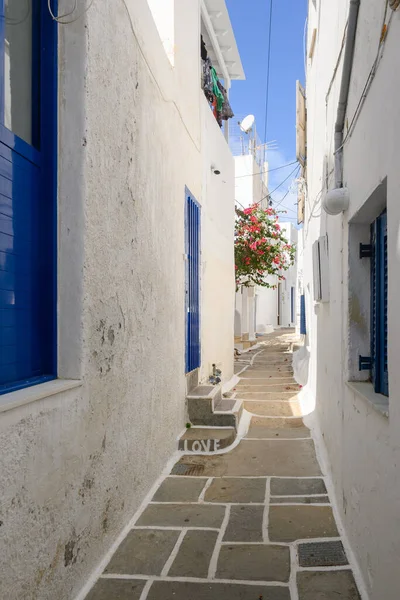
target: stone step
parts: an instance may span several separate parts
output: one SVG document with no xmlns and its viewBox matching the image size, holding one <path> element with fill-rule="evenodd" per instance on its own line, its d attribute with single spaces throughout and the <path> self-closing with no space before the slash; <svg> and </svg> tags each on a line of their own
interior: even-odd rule
<svg viewBox="0 0 400 600">
<path fill-rule="evenodd" d="M 236 432 L 234 427 L 219 428 L 191 427 L 181 436 L 178 445 L 178 449 L 185 452 L 211 452 L 228 447 L 233 443 L 236 438 Z"/>
<path fill-rule="evenodd" d="M 299 385 L 294 382 L 290 384 L 286 383 L 281 383 L 279 384 L 275 383 L 267 385 L 256 386 L 237 385 L 236 391 L 252 393 L 260 393 L 265 394 L 269 393 L 292 392 L 292 393 L 301 391 Z"/>
<path fill-rule="evenodd" d="M 220 427 L 232 427 L 237 429 L 243 409 L 242 405 L 240 401 L 222 398 L 221 386 L 200 385 L 190 392 L 187 396 L 187 402 L 189 419 L 192 424 L 197 426 Z"/>
<path fill-rule="evenodd" d="M 241 381 L 236 384 L 235 391 L 241 391 L 256 392 L 260 391 L 261 392 L 265 391 L 266 392 L 273 391 L 275 387 L 279 386 L 279 389 L 283 389 L 287 386 L 291 386 L 290 388 L 291 390 L 293 385 L 295 389 L 299 391 L 301 388 L 293 378 L 288 379 L 286 378 L 276 379 L 272 379 L 260 380 L 256 380 L 252 383 L 251 380 L 247 380 Z"/>
<path fill-rule="evenodd" d="M 263 366 L 264 368 L 266 367 L 273 366 L 277 367 L 284 366 L 291 366 L 292 364 L 292 357 L 288 358 L 286 358 L 279 361 L 280 360 L 274 359 L 269 361 L 267 360 L 257 360 L 256 357 L 252 363 L 252 368 Z"/>
</svg>

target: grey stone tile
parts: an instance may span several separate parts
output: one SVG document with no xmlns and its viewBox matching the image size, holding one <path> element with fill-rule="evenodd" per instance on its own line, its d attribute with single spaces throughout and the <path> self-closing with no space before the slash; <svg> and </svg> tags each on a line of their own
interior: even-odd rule
<svg viewBox="0 0 400 600">
<path fill-rule="evenodd" d="M 338 541 L 329 541 L 325 542 L 319 542 L 299 544 L 298 550 L 299 564 L 302 567 L 316 567 L 339 566 L 347 565 L 348 563 L 342 542 Z"/>
<path fill-rule="evenodd" d="M 200 494 L 208 478 L 187 478 L 183 479 L 174 477 L 169 477 L 163 481 L 153 497 L 152 501 L 157 502 L 197 502 Z"/>
<path fill-rule="evenodd" d="M 86 597 L 86 600 L 139 600 L 146 582 L 142 580 L 131 580 L 109 579 L 100 579 L 95 585 Z"/>
<path fill-rule="evenodd" d="M 331 507 L 325 506 L 270 506 L 269 513 L 269 536 L 271 541 L 282 542 L 290 542 L 301 539 L 319 538 L 326 537 L 338 537 L 339 535 L 335 522 Z"/>
<path fill-rule="evenodd" d="M 236 544 L 234 545 L 222 545 L 218 561 L 216 577 L 221 579 L 270 581 L 281 582 L 288 582 L 290 574 L 290 552 L 288 547 L 282 546 L 250 544 Z"/>
<path fill-rule="evenodd" d="M 326 494 L 327 492 L 325 484 L 323 479 L 314 478 L 306 479 L 276 479 L 272 478 L 271 483 L 271 495 L 300 495 L 300 496 L 312 494 Z"/>
<path fill-rule="evenodd" d="M 156 581 L 152 585 L 146 600 L 253 600 L 257 600 L 261 597 L 265 600 L 290 600 L 290 593 L 288 587 L 275 587 L 260 585 L 252 585 L 216 583 L 172 582 L 166 582 Z"/>
<path fill-rule="evenodd" d="M 193 451 L 197 452 L 202 451 L 214 451 L 217 449 L 225 448 L 233 443 L 236 437 L 236 432 L 234 428 L 191 428 L 187 430 L 179 440 L 179 449 L 185 451 Z"/>
<path fill-rule="evenodd" d="M 335 600 L 340 598 L 340 600 L 361 600 L 351 570 L 344 570 L 342 571 L 334 571 L 320 572 L 316 571 L 306 572 L 299 572 L 297 575 L 297 580 L 299 596 L 299 600 Z"/>
<path fill-rule="evenodd" d="M 208 574 L 209 565 L 218 535 L 218 531 L 213 531 L 189 530 L 186 534 L 168 574 L 168 576 L 183 577 L 189 577 L 206 578 Z"/>
<path fill-rule="evenodd" d="M 231 542 L 263 542 L 262 531 L 262 527 L 264 510 L 264 506 L 235 505 L 231 507 L 229 521 L 224 537 L 224 541 Z"/>
<path fill-rule="evenodd" d="M 156 526 L 197 527 L 205 527 L 220 528 L 225 512 L 225 507 L 199 504 L 191 505 L 167 504 L 152 504 L 147 507 L 137 523 L 137 525 Z"/>
<path fill-rule="evenodd" d="M 175 545 L 179 535 L 179 531 L 151 530 L 132 530 L 121 543 L 106 568 L 105 573 L 125 574 L 160 575 L 163 567 L 170 555 Z"/>
<path fill-rule="evenodd" d="M 302 418 L 269 418 L 253 417 L 246 437 L 249 438 L 268 439 L 283 438 L 306 438 L 310 437 L 310 431 L 304 424 Z"/>
<path fill-rule="evenodd" d="M 266 479 L 236 478 L 222 478 L 214 479 L 205 494 L 205 502 L 235 503 L 263 503 L 265 499 L 266 485 Z"/>
<path fill-rule="evenodd" d="M 240 444 L 228 453 L 219 455 L 207 456 L 193 456 L 187 455 L 181 458 L 178 465 L 185 465 L 189 471 L 196 468 L 204 476 L 216 477 L 221 476 L 231 476 L 235 477 L 246 476 L 253 476 L 312 477 L 322 475 L 315 453 L 314 442 L 310 440 L 288 440 L 284 441 L 268 440 L 242 440 Z"/>
<path fill-rule="evenodd" d="M 217 403 L 215 404 L 214 409 L 214 410 L 219 411 L 231 411 L 235 405 L 236 404 L 236 400 L 226 399 L 222 399 Z"/>
<path fill-rule="evenodd" d="M 248 401 L 244 400 L 244 408 L 249 412 L 253 414 L 268 417 L 302 417 L 302 412 L 298 402 L 260 401 Z"/>
<path fill-rule="evenodd" d="M 294 497 L 292 496 L 290 497 L 271 497 L 270 504 L 285 504 L 290 503 L 313 504 L 325 504 L 329 503 L 329 496 L 319 496 L 315 497 L 309 496 L 298 496 Z"/>
</svg>

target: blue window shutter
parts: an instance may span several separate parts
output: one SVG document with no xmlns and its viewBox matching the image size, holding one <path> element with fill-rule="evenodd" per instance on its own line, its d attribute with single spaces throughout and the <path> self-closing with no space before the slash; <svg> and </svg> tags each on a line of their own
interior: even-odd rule
<svg viewBox="0 0 400 600">
<path fill-rule="evenodd" d="M 371 243 L 372 247 L 371 268 L 371 351 L 372 365 L 371 374 L 374 387 L 376 393 L 380 393 L 387 396 L 389 392 L 388 371 L 388 272 L 387 249 L 387 215 L 384 211 L 371 226 Z"/>
<path fill-rule="evenodd" d="M 387 214 L 385 211 L 380 218 L 380 282 L 381 308 L 380 316 L 381 320 L 380 329 L 381 344 L 380 351 L 381 389 L 381 394 L 388 395 L 388 306 L 388 272 L 387 249 Z"/>
<path fill-rule="evenodd" d="M 371 329 L 370 337 L 371 345 L 371 373 L 372 381 L 376 390 L 377 370 L 376 372 L 377 360 L 377 325 L 376 321 L 377 315 L 377 280 L 376 276 L 377 272 L 377 267 L 376 263 L 377 259 L 377 221 L 374 221 L 371 226 L 371 247 L 372 251 L 371 260 Z"/>
<path fill-rule="evenodd" d="M 185 236 L 187 263 L 186 268 L 186 372 L 189 373 L 200 366 L 200 215 L 200 207 L 190 192 L 186 188 L 185 222 Z"/>
<path fill-rule="evenodd" d="M 305 302 L 305 296 L 303 293 L 300 298 L 300 334 L 302 335 L 306 335 L 306 323 Z"/>
</svg>

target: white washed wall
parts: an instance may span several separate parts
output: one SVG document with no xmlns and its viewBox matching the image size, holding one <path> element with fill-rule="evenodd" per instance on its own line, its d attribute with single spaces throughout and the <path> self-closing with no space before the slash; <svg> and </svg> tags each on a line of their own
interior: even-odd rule
<svg viewBox="0 0 400 600">
<path fill-rule="evenodd" d="M 335 3 L 320 3 L 320 12 L 316 15 L 313 2 L 309 3 L 309 40 L 314 26 L 319 30 L 313 59 L 308 61 L 307 82 L 308 138 L 308 199 L 306 207 L 304 234 L 304 281 L 307 304 L 308 341 L 311 348 L 310 374 L 307 388 L 310 410 L 316 406 L 312 416 L 323 437 L 334 482 L 337 505 L 371 600 L 398 600 L 400 587 L 400 575 L 397 567 L 400 554 L 399 504 L 400 500 L 400 376 L 396 361 L 400 351 L 400 324 L 397 314 L 398 297 L 400 290 L 399 248 L 400 212 L 399 196 L 400 176 L 397 159 L 400 149 L 400 114 L 398 108 L 400 77 L 398 65 L 400 14 L 394 13 L 382 59 L 354 132 L 344 149 L 344 183 L 350 190 L 350 208 L 344 215 L 329 217 L 321 211 L 320 193 L 324 180 L 324 156 L 328 157 L 328 173 L 333 166 L 333 135 L 341 73 L 340 66 L 330 92 L 326 109 L 326 97 L 341 44 L 348 11 L 348 1 L 342 0 Z M 386 176 L 387 180 L 389 287 L 389 377 L 390 385 L 389 418 L 382 415 L 362 397 L 347 387 L 349 361 L 357 351 L 349 337 L 349 325 L 355 317 L 348 309 L 348 222 Z M 385 3 L 362 0 L 360 10 L 347 118 L 351 120 L 376 54 Z M 316 305 L 312 300 L 312 242 L 326 232 L 329 238 L 330 303 Z M 351 280 L 350 285 L 357 299 L 357 281 Z"/>
</svg>

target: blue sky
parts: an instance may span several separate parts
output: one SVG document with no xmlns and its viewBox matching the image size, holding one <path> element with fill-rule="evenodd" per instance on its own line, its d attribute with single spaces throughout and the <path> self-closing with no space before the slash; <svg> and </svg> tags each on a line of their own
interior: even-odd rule
<svg viewBox="0 0 400 600">
<path fill-rule="evenodd" d="M 274 168 L 295 160 L 296 143 L 295 128 L 296 109 L 295 86 L 297 78 L 304 84 L 304 62 L 303 37 L 307 8 L 307 0 L 273 0 L 268 116 L 267 141 L 276 140 L 278 149 L 269 153 L 269 167 Z M 237 115 L 254 114 L 256 118 L 257 132 L 264 143 L 265 104 L 270 0 L 226 0 L 227 5 L 246 76 L 246 81 L 233 81 L 230 93 L 230 99 L 233 110 Z M 295 165 L 269 173 L 269 186 L 270 192 L 283 181 L 293 169 Z M 293 188 L 283 203 L 292 210 L 286 215 L 294 218 L 296 195 Z M 274 195 L 275 201 L 279 201 L 289 189 L 292 179 L 291 177 Z"/>
</svg>

